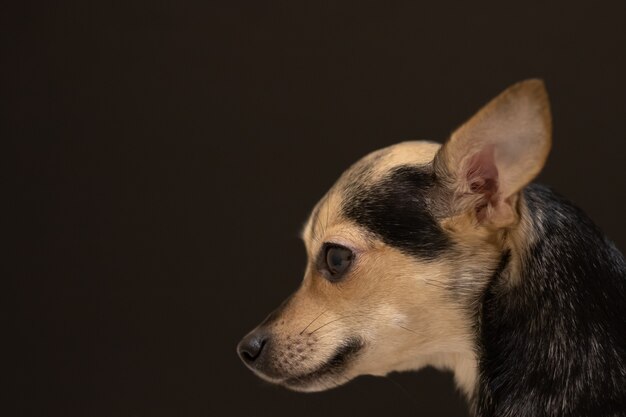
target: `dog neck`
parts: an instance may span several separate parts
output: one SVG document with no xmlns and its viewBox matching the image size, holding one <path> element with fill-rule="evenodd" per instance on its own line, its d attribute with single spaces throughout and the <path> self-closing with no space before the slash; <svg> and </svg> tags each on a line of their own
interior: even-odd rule
<svg viewBox="0 0 626 417">
<path fill-rule="evenodd" d="M 475 414 L 479 416 L 601 415 L 592 406 L 605 403 L 608 415 L 626 403 L 626 356 L 616 346 L 624 348 L 624 340 L 616 342 L 607 335 L 619 335 L 624 339 L 626 310 L 623 300 L 626 295 L 626 264 L 623 257 L 581 211 L 546 188 L 533 185 L 526 189 L 520 211 L 522 216 L 517 232 L 510 235 L 508 241 L 509 248 L 503 253 L 502 260 L 482 295 L 476 322 L 477 373 L 474 377 L 474 388 L 470 395 Z"/>
</svg>

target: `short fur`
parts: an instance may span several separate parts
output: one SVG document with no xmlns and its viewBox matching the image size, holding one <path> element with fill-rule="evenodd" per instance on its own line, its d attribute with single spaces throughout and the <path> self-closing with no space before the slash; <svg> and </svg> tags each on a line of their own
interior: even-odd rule
<svg viewBox="0 0 626 417">
<path fill-rule="evenodd" d="M 529 80 L 510 87 L 457 130 L 443 146 L 428 141 L 406 142 L 371 153 L 347 170 L 315 207 L 302 233 L 309 259 L 302 287 L 239 343 L 238 350 L 246 365 L 264 379 L 302 392 L 329 389 L 362 374 L 384 375 L 393 371 L 415 370 L 428 365 L 453 371 L 458 385 L 467 398 L 473 414 L 480 417 L 615 416 L 626 415 L 626 262 L 621 254 L 584 213 L 548 188 L 530 183 L 545 163 L 550 147 L 551 121 L 547 96 L 542 81 Z M 321 270 L 328 244 L 347 247 L 353 255 L 349 269 L 341 279 L 332 280 Z"/>
</svg>

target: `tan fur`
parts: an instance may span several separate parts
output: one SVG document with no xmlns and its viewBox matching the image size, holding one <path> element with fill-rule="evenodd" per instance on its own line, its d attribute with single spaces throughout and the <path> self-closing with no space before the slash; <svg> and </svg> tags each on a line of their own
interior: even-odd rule
<svg viewBox="0 0 626 417">
<path fill-rule="evenodd" d="M 440 176 L 448 179 L 459 195 L 470 194 L 466 178 L 468 161 L 478 153 L 490 147 L 494 148 L 495 163 L 499 172 L 499 192 L 488 208 L 488 221 L 495 228 L 509 227 L 519 220 L 517 213 L 517 193 L 527 184 L 534 179 L 544 165 L 551 146 L 551 118 L 548 99 L 543 82 L 539 80 L 527 80 L 514 85 L 492 100 L 467 122 L 454 132 L 435 159 L 435 168 Z M 462 208 L 474 205 L 475 201 L 469 199 Z"/>
<path fill-rule="evenodd" d="M 543 84 L 534 80 L 514 86 L 495 99 L 456 132 L 442 148 L 437 143 L 422 141 L 405 142 L 372 153 L 347 170 L 315 208 L 302 233 L 309 260 L 302 284 L 278 317 L 269 325 L 272 337 L 275 366 L 284 377 L 262 377 L 304 392 L 327 389 L 363 374 L 384 375 L 392 371 L 416 370 L 428 365 L 453 371 L 458 385 L 468 397 L 472 396 L 477 376 L 473 310 L 478 307 L 471 304 L 487 283 L 499 260 L 499 255 L 505 247 L 515 248 L 527 244 L 528 232 L 523 216 L 524 204 L 517 194 L 539 171 L 545 160 L 549 147 L 549 112 Z M 441 226 L 455 243 L 455 251 L 434 260 L 420 260 L 385 244 L 343 216 L 341 210 L 346 188 L 356 181 L 371 184 L 397 166 L 406 164 L 419 165 L 435 164 L 438 174 L 445 176 L 451 188 L 451 209 L 439 218 Z M 463 174 L 467 157 L 487 143 L 496 145 L 496 162 L 502 178 L 497 201 L 490 201 L 490 210 L 485 221 L 478 217 L 474 206 L 480 197 L 469 197 Z M 366 340 L 365 347 L 340 375 L 330 374 L 303 386 L 289 386 L 288 378 L 313 371 L 329 360 L 339 343 L 355 333 Z M 339 282 L 331 283 L 317 270 L 315 261 L 324 242 L 340 244 L 351 249 L 355 255 L 349 274 Z M 523 141 L 530 140 L 531 152 L 515 159 L 523 144 L 504 141 L 502 137 L 512 131 Z M 452 293 L 453 286 L 461 289 Z"/>
<path fill-rule="evenodd" d="M 341 191 L 350 175 L 350 169 L 319 203 L 315 224 L 312 216 L 304 227 L 303 238 L 310 261 L 315 258 L 323 242 L 333 242 L 352 248 L 358 256 L 350 277 L 337 284 L 328 283 L 309 263 L 303 283 L 283 315 L 293 321 L 278 323 L 274 332 L 285 335 L 297 333 L 314 320 L 307 332 L 325 325 L 311 336 L 323 336 L 324 340 L 340 340 L 347 335 L 343 328 L 367 336 L 368 348 L 342 377 L 345 381 L 361 374 L 384 375 L 390 371 L 416 370 L 428 365 L 454 371 L 457 383 L 467 396 L 472 394 L 477 368 L 469 319 L 459 305 L 451 304 L 445 289 L 452 277 L 463 279 L 464 272 L 448 259 L 442 259 L 437 262 L 421 262 L 372 238 L 362 230 L 339 215 L 342 200 Z M 374 181 L 395 166 L 406 164 L 426 164 L 431 162 L 439 148 L 439 144 L 423 141 L 403 142 L 385 149 L 368 181 Z M 315 353 L 322 361 L 330 355 L 334 346 L 322 343 Z M 320 381 L 318 385 L 308 386 L 305 390 L 325 389 L 337 382 Z M 491 234 L 475 230 L 477 240 L 490 240 Z M 482 255 L 472 252 L 466 256 L 482 261 Z M 460 236 L 468 232 L 464 227 L 456 231 Z M 466 273 L 468 279 L 475 279 L 471 270 Z M 305 373 L 308 369 L 305 362 L 300 370 Z M 375 154 L 364 157 L 363 161 L 369 161 Z M 471 238 L 468 246 L 473 247 Z"/>
<path fill-rule="evenodd" d="M 334 242 L 353 248 L 357 254 L 357 260 L 350 277 L 337 284 L 331 284 L 322 277 L 309 264 L 302 284 L 283 316 L 291 321 L 277 322 L 274 332 L 285 335 L 299 333 L 310 321 L 316 320 L 306 331 L 312 331 L 322 325 L 326 327 L 312 334 L 324 340 L 340 340 L 347 335 L 343 329 L 365 335 L 369 346 L 343 377 L 348 379 L 361 374 L 385 375 L 391 370 L 414 370 L 430 364 L 455 371 L 457 380 L 468 396 L 474 381 L 476 368 L 472 344 L 471 323 L 467 322 L 467 313 L 450 304 L 443 289 L 452 272 L 447 262 L 419 262 L 397 250 L 371 239 L 355 226 L 336 215 L 330 215 L 328 223 L 322 213 L 319 218 L 317 239 L 307 240 L 308 253 L 315 254 L 322 242 Z M 334 345 L 324 345 L 316 351 L 322 361 L 328 357 Z M 321 385 L 306 387 L 311 390 L 327 388 L 329 383 L 322 381 Z M 338 203 L 333 198 L 327 198 L 326 203 L 330 208 Z M 313 225 L 306 225 L 305 236 L 311 236 Z M 328 206 L 322 205 L 320 210 L 323 214 Z"/>
</svg>

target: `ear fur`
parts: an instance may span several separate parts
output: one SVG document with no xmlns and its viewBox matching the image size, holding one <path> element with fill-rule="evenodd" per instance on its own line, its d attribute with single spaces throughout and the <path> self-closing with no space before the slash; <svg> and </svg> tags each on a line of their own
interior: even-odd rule
<svg viewBox="0 0 626 417">
<path fill-rule="evenodd" d="M 455 131 L 438 152 L 434 161 L 435 172 L 452 189 L 454 212 L 473 210 L 479 223 L 499 228 L 510 226 L 518 220 L 516 206 L 519 192 L 536 177 L 545 164 L 551 145 L 551 120 L 548 97 L 543 82 L 537 79 L 530 79 L 513 85 L 491 101 L 468 121 Z"/>
</svg>

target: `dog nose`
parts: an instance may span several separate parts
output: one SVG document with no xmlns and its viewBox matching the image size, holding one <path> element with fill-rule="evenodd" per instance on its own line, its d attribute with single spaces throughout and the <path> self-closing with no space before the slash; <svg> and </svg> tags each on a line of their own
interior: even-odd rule
<svg viewBox="0 0 626 417">
<path fill-rule="evenodd" d="M 242 360 L 247 364 L 251 364 L 257 360 L 261 356 L 263 349 L 267 342 L 267 335 L 258 331 L 254 331 L 243 338 L 240 342 L 237 347 L 237 351 Z"/>
</svg>

